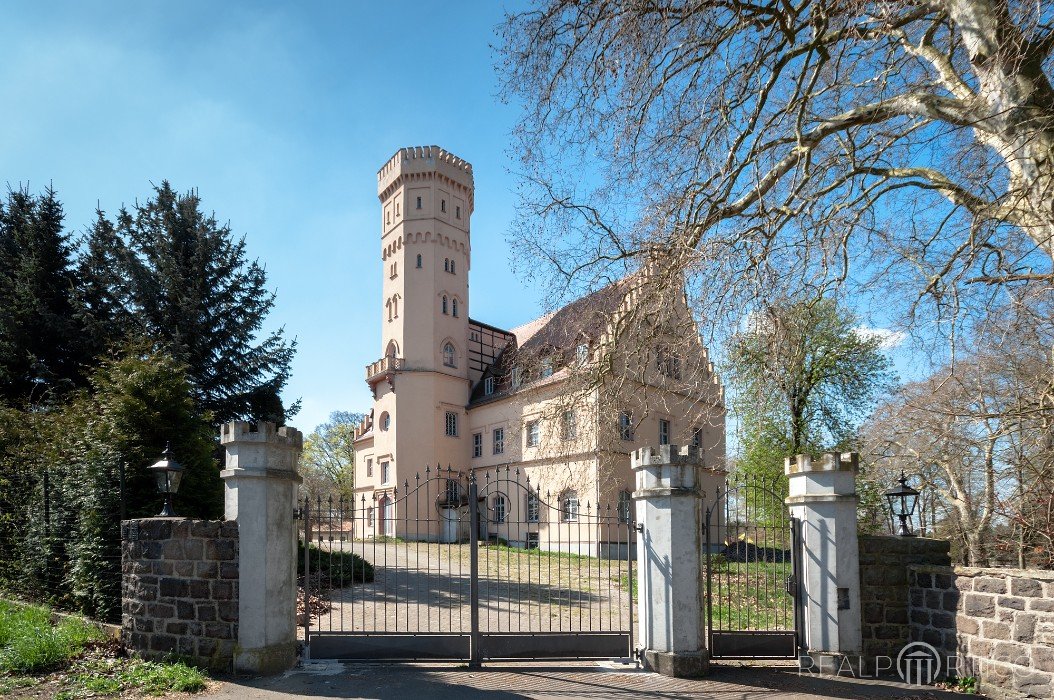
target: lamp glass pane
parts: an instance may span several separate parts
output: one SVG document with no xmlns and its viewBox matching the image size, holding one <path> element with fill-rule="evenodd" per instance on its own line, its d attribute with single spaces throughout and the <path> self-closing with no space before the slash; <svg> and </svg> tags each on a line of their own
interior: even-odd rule
<svg viewBox="0 0 1054 700">
<path fill-rule="evenodd" d="M 160 493 L 168 493 L 169 486 L 168 477 L 168 472 L 164 470 L 156 470 L 155 474 L 157 481 L 157 486 Z"/>
<path fill-rule="evenodd" d="M 169 488 L 170 486 L 170 491 L 173 495 L 178 491 L 183 473 L 181 469 L 180 471 L 175 471 L 169 472 L 170 477 Z"/>
<path fill-rule="evenodd" d="M 911 515 L 914 513 L 917 503 L 918 498 L 918 494 L 909 494 L 904 497 L 905 502 L 905 510 L 906 514 Z"/>
</svg>

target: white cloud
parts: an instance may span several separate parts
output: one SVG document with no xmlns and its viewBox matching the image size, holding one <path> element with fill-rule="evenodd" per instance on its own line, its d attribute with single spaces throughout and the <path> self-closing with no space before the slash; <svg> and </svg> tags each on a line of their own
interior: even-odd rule
<svg viewBox="0 0 1054 700">
<path fill-rule="evenodd" d="M 891 350 L 896 348 L 903 344 L 906 339 L 906 333 L 885 328 L 878 328 L 866 326 L 858 326 L 853 331 L 860 337 L 866 339 L 877 339 L 881 348 L 887 350 Z"/>
</svg>

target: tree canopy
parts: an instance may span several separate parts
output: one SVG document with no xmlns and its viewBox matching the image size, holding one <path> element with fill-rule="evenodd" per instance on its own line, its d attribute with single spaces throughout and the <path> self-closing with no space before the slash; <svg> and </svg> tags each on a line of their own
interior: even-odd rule
<svg viewBox="0 0 1054 700">
<path fill-rule="evenodd" d="M 857 430 L 883 392 L 891 387 L 894 379 L 889 358 L 881 351 L 881 339 L 862 330 L 856 317 L 832 298 L 813 300 L 787 299 L 771 303 L 750 318 L 746 328 L 732 337 L 727 360 L 727 380 L 731 387 L 743 445 L 741 464 L 748 471 L 774 476 L 782 473 L 783 458 L 791 455 L 843 449 L 851 445 Z"/>
<path fill-rule="evenodd" d="M 520 229 L 512 239 L 557 276 L 591 283 L 661 253 L 675 266 L 701 273 L 696 288 L 707 318 L 724 321 L 723 311 L 736 315 L 772 286 L 821 288 L 846 282 L 875 284 L 904 302 L 909 319 L 926 312 L 943 321 L 991 300 L 992 290 L 1050 279 L 1054 206 L 1054 89 L 1051 85 L 1054 9 L 1051 4 L 980 0 L 886 3 L 820 0 L 750 2 L 701 0 L 645 2 L 551 0 L 509 15 L 502 31 L 504 95 L 524 107 L 516 146 L 526 178 Z"/>
<path fill-rule="evenodd" d="M 228 224 L 220 225 L 213 214 L 204 213 L 196 190 L 179 195 L 167 181 L 154 188 L 154 196 L 145 203 L 121 209 L 112 222 L 100 211 L 83 253 L 85 313 L 102 333 L 126 333 L 152 340 L 158 348 L 170 353 L 187 367 L 198 404 L 220 423 L 235 419 L 270 420 L 281 423 L 297 409 L 283 407 L 279 397 L 287 380 L 296 342 L 285 341 L 283 328 L 258 337 L 275 298 L 267 288 L 265 271 L 258 262 L 247 260 L 244 238 L 235 238 Z"/>
</svg>

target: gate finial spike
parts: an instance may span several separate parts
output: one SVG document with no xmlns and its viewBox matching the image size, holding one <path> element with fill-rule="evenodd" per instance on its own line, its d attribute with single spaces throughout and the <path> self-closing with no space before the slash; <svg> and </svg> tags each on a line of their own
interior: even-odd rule
<svg viewBox="0 0 1054 700">
<path fill-rule="evenodd" d="M 426 467 L 425 471 L 426 477 L 427 479 L 427 476 L 430 472 L 430 465 L 426 463 Z"/>
</svg>

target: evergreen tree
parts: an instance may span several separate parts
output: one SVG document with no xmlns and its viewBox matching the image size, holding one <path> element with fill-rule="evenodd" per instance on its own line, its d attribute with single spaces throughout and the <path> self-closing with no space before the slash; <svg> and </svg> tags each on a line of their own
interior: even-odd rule
<svg viewBox="0 0 1054 700">
<path fill-rule="evenodd" d="M 95 224 L 81 242 L 81 253 L 77 262 L 77 317 L 84 334 L 84 355 L 89 358 L 97 358 L 113 348 L 124 344 L 134 327 L 130 306 L 131 290 L 125 277 L 126 263 L 129 252 L 112 224 L 101 210 L 97 210 Z"/>
<path fill-rule="evenodd" d="M 40 404 L 75 386 L 80 378 L 80 334 L 74 318 L 74 291 L 76 279 L 68 235 L 63 230 L 63 209 L 53 190 L 49 188 L 40 196 L 31 195 L 26 187 L 8 192 L 6 202 L 0 202 L 0 397 L 12 404 Z"/>
<path fill-rule="evenodd" d="M 219 225 L 214 215 L 202 213 L 200 198 L 195 191 L 178 195 L 167 181 L 160 184 L 149 201 L 120 211 L 112 225 L 100 212 L 80 268 L 95 275 L 85 287 L 85 295 L 104 315 L 126 309 L 130 315 L 127 331 L 125 320 L 111 316 L 103 323 L 105 332 L 123 331 L 147 338 L 186 365 L 199 407 L 221 423 L 232 419 L 273 420 L 281 423 L 299 407 L 283 408 L 279 396 L 288 378 L 296 343 L 285 340 L 282 328 L 257 341 L 257 335 L 274 302 L 274 293 L 267 291 L 265 269 L 246 258 L 244 239 L 233 238 L 229 224 Z"/>
</svg>

